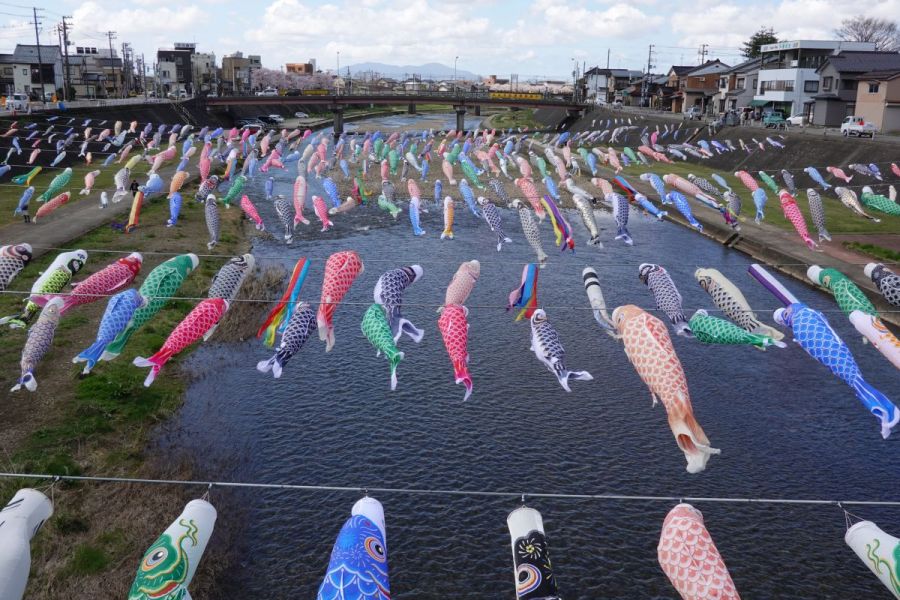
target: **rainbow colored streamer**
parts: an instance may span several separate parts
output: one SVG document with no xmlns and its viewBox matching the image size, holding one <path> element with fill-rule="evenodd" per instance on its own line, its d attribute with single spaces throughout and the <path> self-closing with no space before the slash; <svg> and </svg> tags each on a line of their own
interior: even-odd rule
<svg viewBox="0 0 900 600">
<path fill-rule="evenodd" d="M 515 321 L 521 321 L 523 318 L 530 319 L 537 307 L 537 290 L 539 269 L 537 263 L 529 263 L 524 266 L 520 286 L 513 290 L 509 295 L 509 302 L 507 306 L 507 311 L 516 308 L 522 309 L 517 315 Z"/>
<path fill-rule="evenodd" d="M 276 334 L 284 331 L 299 302 L 299 296 L 309 268 L 309 262 L 305 257 L 301 257 L 296 263 L 287 287 L 282 297 L 269 314 L 257 333 L 257 338 L 262 337 L 265 333 L 264 344 L 270 348 L 274 345 Z"/>
</svg>

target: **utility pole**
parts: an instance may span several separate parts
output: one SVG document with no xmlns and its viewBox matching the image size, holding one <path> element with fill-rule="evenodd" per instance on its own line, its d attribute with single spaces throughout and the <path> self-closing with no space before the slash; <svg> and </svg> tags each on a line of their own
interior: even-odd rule
<svg viewBox="0 0 900 600">
<path fill-rule="evenodd" d="M 70 67 L 68 49 L 68 21 L 66 20 L 73 18 L 70 16 L 63 16 L 62 19 L 63 48 L 64 58 L 64 81 L 65 87 L 63 95 L 66 101 L 72 100 L 69 96 L 71 87 L 71 82 Z"/>
<path fill-rule="evenodd" d="M 607 54 L 606 69 L 608 70 L 610 66 L 610 50 L 608 47 Z"/>
<path fill-rule="evenodd" d="M 642 88 L 641 104 L 644 105 L 649 91 L 650 78 L 652 70 L 654 66 L 652 62 L 654 50 L 654 44 L 649 44 L 648 56 L 647 69 Z"/>
<path fill-rule="evenodd" d="M 40 92 L 40 99 L 43 105 L 45 99 L 44 96 L 45 92 L 44 87 L 43 70 L 43 66 L 41 54 L 41 49 L 39 35 L 39 25 L 40 23 L 37 14 L 37 10 L 44 10 L 33 7 L 33 23 L 35 28 L 36 44 L 39 70 Z"/>
<path fill-rule="evenodd" d="M 701 58 L 700 63 L 701 65 L 705 63 L 706 62 L 706 58 L 708 51 L 709 45 L 707 44 L 702 44 L 701 47 L 700 52 L 700 56 Z"/>
<path fill-rule="evenodd" d="M 130 49 L 130 44 L 124 41 L 121 48 L 122 54 L 122 76 L 124 96 L 127 96 L 131 89 L 131 79 L 132 67 L 129 53 Z"/>
<path fill-rule="evenodd" d="M 141 71 L 140 69 L 142 81 L 141 85 L 144 95 L 146 101 L 148 96 L 147 92 L 146 79 L 146 75 L 147 65 L 146 67 L 144 52 L 141 55 Z"/>
<path fill-rule="evenodd" d="M 106 34 L 108 38 L 110 57 L 110 64 L 112 68 L 113 77 L 113 81 L 115 92 L 116 97 L 120 96 L 119 95 L 119 88 L 117 76 L 115 67 L 112 43 L 112 39 L 116 39 L 116 32 L 108 30 Z"/>
</svg>

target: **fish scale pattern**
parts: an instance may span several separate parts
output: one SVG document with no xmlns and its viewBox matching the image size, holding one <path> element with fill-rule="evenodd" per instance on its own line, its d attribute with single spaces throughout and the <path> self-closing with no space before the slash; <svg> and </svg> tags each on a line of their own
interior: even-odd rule
<svg viewBox="0 0 900 600">
<path fill-rule="evenodd" d="M 680 504 L 670 511 L 664 522 L 657 550 L 659 562 L 663 570 L 683 598 L 694 600 L 739 600 L 739 596 L 729 572 L 704 523 L 701 513 L 688 504 Z"/>
<path fill-rule="evenodd" d="M 792 317 L 791 323 L 795 339 L 799 342 L 808 353 L 826 366 L 837 376 L 849 384 L 861 374 L 859 368 L 849 349 L 836 334 L 822 315 L 813 310 L 801 305 L 791 305 Z"/>
<path fill-rule="evenodd" d="M 871 278 L 879 290 L 887 301 L 894 306 L 900 307 L 900 277 L 888 269 L 883 265 L 878 265 L 872 272 Z"/>
</svg>

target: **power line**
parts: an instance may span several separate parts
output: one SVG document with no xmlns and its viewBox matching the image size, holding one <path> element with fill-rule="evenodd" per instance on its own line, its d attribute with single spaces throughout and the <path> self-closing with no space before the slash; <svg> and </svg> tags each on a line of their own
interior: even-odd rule
<svg viewBox="0 0 900 600">
<path fill-rule="evenodd" d="M 189 480 L 60 475 L 25 473 L 0 473 L 0 477 L 16 479 L 36 479 L 57 481 L 155 485 L 176 485 L 190 487 L 200 487 L 209 490 L 215 487 L 225 488 L 265 489 L 314 492 L 345 492 L 366 495 L 371 493 L 440 496 L 461 496 L 506 498 L 523 501 L 527 498 L 614 501 L 721 503 L 736 504 L 763 504 L 833 506 L 840 508 L 846 505 L 900 507 L 900 500 L 852 500 L 789 498 L 769 498 L 665 495 L 635 495 L 608 493 L 595 493 L 533 492 L 512 491 L 416 488 L 325 485 L 223 481 L 215 480 Z"/>
</svg>

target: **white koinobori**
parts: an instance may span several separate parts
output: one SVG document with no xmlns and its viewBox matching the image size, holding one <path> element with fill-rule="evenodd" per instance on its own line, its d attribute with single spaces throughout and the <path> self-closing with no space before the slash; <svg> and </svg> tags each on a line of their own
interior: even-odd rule
<svg viewBox="0 0 900 600">
<path fill-rule="evenodd" d="M 900 540 L 883 531 L 874 523 L 870 521 L 860 521 L 848 529 L 845 535 L 845 541 L 863 562 L 891 592 L 894 597 L 900 600 L 900 565 L 897 560 L 900 555 Z"/>
<path fill-rule="evenodd" d="M 0 600 L 19 600 L 24 596 L 29 574 L 31 561 L 30 542 L 42 525 L 53 513 L 52 502 L 42 493 L 33 489 L 26 488 L 18 491 L 6 506 L 0 512 Z"/>
<path fill-rule="evenodd" d="M 516 591 L 516 599 L 521 600 L 558 600 L 557 583 L 553 573 L 542 517 L 539 511 L 524 505 L 508 514 L 507 522 L 511 540 Z"/>
<path fill-rule="evenodd" d="M 212 534 L 217 516 L 216 510 L 207 500 L 197 499 L 189 502 L 182 512 L 145 553 L 138 567 L 136 576 L 128 596 L 129 600 L 143 600 L 147 598 L 169 597 L 190 600 L 191 596 L 187 589 L 192 580 Z"/>
</svg>

